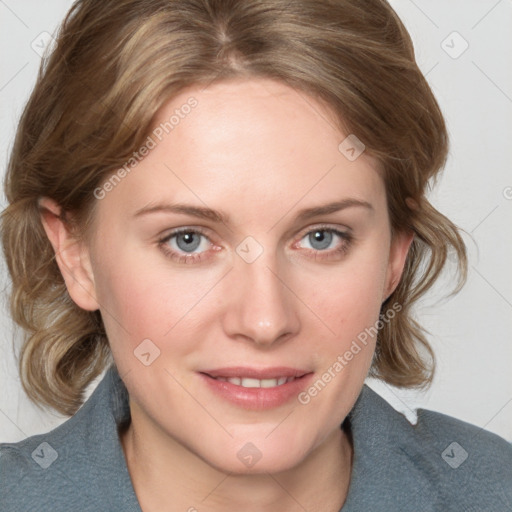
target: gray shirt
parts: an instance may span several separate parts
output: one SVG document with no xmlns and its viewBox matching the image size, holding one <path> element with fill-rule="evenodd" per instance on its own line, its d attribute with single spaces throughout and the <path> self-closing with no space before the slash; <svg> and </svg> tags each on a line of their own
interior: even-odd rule
<svg viewBox="0 0 512 512">
<path fill-rule="evenodd" d="M 360 395 L 345 421 L 352 434 L 354 449 L 354 459 L 348 496 L 340 512 L 388 511 L 499 512 L 512 511 L 512 446 L 499 436 L 449 416 L 418 408 L 418 423 L 414 425 L 365 384 Z M 141 512 L 130 478 L 118 433 L 118 426 L 128 421 L 130 417 L 127 390 L 113 365 L 107 372 L 93 393 L 75 415 L 47 434 L 31 436 L 19 443 L 0 443 L 0 512 L 96 512 L 100 511 Z"/>
</svg>

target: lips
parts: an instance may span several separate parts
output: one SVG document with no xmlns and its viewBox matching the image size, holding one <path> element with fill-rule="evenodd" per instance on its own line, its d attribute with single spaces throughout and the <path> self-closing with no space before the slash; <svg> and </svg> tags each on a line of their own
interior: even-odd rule
<svg viewBox="0 0 512 512">
<path fill-rule="evenodd" d="M 260 410 L 279 406 L 287 402 L 299 393 L 312 378 L 313 372 L 298 368 L 284 367 L 260 368 L 238 367 L 230 367 L 228 368 L 219 368 L 198 372 L 207 386 L 216 394 L 236 405 L 247 409 Z"/>
</svg>

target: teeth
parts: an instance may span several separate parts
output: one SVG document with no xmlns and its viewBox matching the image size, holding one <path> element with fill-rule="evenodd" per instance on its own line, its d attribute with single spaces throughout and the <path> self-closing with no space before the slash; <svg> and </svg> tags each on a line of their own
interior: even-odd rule
<svg viewBox="0 0 512 512">
<path fill-rule="evenodd" d="M 261 387 L 261 381 L 257 379 L 251 378 L 242 378 L 240 383 L 242 387 L 251 388 Z"/>
<path fill-rule="evenodd" d="M 216 380 L 226 381 L 232 384 L 247 388 L 269 388 L 273 387 L 280 386 L 288 382 L 292 382 L 296 377 L 283 377 L 272 379 L 264 379 L 244 378 L 236 377 L 230 378 L 220 377 L 216 377 Z"/>
</svg>

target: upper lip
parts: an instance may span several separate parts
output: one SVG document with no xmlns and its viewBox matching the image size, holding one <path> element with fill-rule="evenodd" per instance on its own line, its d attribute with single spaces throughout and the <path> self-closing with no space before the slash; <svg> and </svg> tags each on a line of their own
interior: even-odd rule
<svg viewBox="0 0 512 512">
<path fill-rule="evenodd" d="M 300 377 L 311 372 L 306 370 L 289 367 L 271 367 L 265 368 L 243 367 L 226 367 L 224 368 L 220 368 L 202 371 L 200 372 L 216 378 L 219 377 L 224 377 L 228 378 L 241 377 L 252 378 L 261 380 L 264 379 L 272 379 L 282 377 Z"/>
</svg>

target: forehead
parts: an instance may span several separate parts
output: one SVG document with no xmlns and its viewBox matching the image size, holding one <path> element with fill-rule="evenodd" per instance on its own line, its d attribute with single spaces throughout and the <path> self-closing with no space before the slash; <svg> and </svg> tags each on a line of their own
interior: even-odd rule
<svg viewBox="0 0 512 512">
<path fill-rule="evenodd" d="M 285 211 L 297 204 L 299 209 L 318 203 L 350 197 L 377 203 L 383 189 L 377 162 L 364 152 L 356 159 L 347 158 L 345 139 L 349 136 L 336 128 L 333 112 L 313 98 L 282 83 L 267 79 L 237 80 L 214 83 L 208 87 L 194 86 L 186 89 L 162 106 L 155 117 L 154 124 L 149 136 L 152 146 L 108 196 L 110 204 L 135 210 L 152 201 L 175 199 L 215 207 L 234 205 L 240 210 L 257 203 L 259 208 L 272 205 L 277 210 Z"/>
<path fill-rule="evenodd" d="M 164 105 L 157 114 L 155 122 L 156 129 L 164 127 L 173 115 L 183 109 L 192 98 L 198 105 L 186 115 L 182 117 L 169 134 L 167 148 L 177 147 L 184 143 L 193 146 L 194 142 L 202 144 L 199 149 L 212 149 L 212 156 L 219 160 L 233 161 L 237 157 L 256 155 L 261 156 L 270 151 L 274 157 L 277 153 L 316 157 L 327 150 L 329 154 L 336 153 L 343 134 L 336 127 L 334 112 L 303 92 L 292 88 L 278 81 L 263 78 L 249 79 L 237 79 L 216 83 L 206 87 L 190 87 Z M 193 158 L 193 154 L 188 154 L 187 159 Z M 223 147 L 227 151 L 217 151 Z"/>
</svg>

